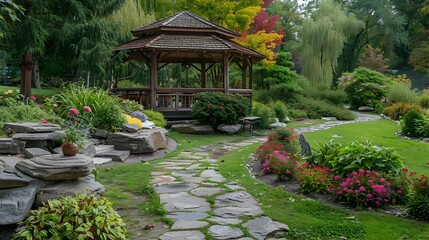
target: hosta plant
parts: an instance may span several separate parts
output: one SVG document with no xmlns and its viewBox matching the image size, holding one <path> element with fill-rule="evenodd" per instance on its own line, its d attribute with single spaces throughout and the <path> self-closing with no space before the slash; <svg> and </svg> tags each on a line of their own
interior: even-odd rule
<svg viewBox="0 0 429 240">
<path fill-rule="evenodd" d="M 31 211 L 27 218 L 19 224 L 18 232 L 13 237 L 14 240 L 23 239 L 38 239 L 42 240 L 47 239 L 59 240 L 66 239 L 72 240 L 95 239 L 110 239 L 114 240 L 121 239 L 126 239 L 126 231 L 125 224 L 116 211 L 112 208 L 112 204 L 106 199 L 102 197 L 98 198 L 91 196 L 85 193 L 73 197 L 71 196 L 63 197 L 58 200 L 50 200 L 37 210 Z"/>
</svg>

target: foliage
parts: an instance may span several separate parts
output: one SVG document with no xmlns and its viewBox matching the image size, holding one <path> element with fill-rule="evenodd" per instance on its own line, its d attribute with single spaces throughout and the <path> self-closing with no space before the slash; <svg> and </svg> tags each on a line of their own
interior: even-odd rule
<svg viewBox="0 0 429 240">
<path fill-rule="evenodd" d="M 264 143 L 258 147 L 257 146 L 256 153 L 256 158 L 262 163 L 263 163 L 267 162 L 270 157 L 270 153 L 271 154 L 275 151 L 283 151 L 283 146 L 278 141 L 274 141 L 270 140 L 270 135 L 268 139 L 265 143 Z M 267 171 L 270 171 L 268 168 Z"/>
<path fill-rule="evenodd" d="M 120 100 L 122 110 L 127 113 L 131 113 L 135 111 L 141 111 L 143 110 L 143 106 L 137 102 L 133 100 L 125 99 L 121 99 L 121 102 Z"/>
<path fill-rule="evenodd" d="M 317 100 L 309 98 L 302 97 L 298 97 L 298 101 L 294 108 L 302 109 L 307 111 L 307 118 L 318 119 L 322 117 L 335 117 L 339 120 L 352 120 L 355 118 L 354 114 L 350 111 L 339 106 L 334 105 L 326 101 Z"/>
<path fill-rule="evenodd" d="M 66 132 L 67 136 L 64 140 L 66 142 L 72 142 L 78 145 L 80 149 L 84 149 L 86 142 L 90 135 L 90 132 L 92 128 L 91 123 L 92 119 L 92 112 L 90 107 L 84 106 L 80 111 L 74 108 L 69 109 L 68 114 L 65 120 L 62 125 L 62 129 Z"/>
<path fill-rule="evenodd" d="M 342 106 L 340 105 L 344 104 L 347 100 L 347 94 L 342 90 L 321 89 L 314 88 L 310 87 L 306 88 L 303 93 L 308 96 L 315 99 L 326 101 L 328 101 L 333 104 Z"/>
<path fill-rule="evenodd" d="M 264 162 L 262 166 L 265 167 L 261 170 L 264 172 L 268 171 L 268 172 L 276 174 L 278 180 L 289 180 L 295 177 L 295 170 L 297 166 L 297 161 L 296 157 L 292 155 L 292 154 L 285 151 L 274 151 L 269 155 L 269 159 L 264 161 Z"/>
<path fill-rule="evenodd" d="M 69 196 L 60 198 L 59 200 L 50 200 L 37 210 L 31 211 L 28 217 L 24 221 L 19 224 L 23 229 L 14 235 L 12 239 L 106 239 L 126 239 L 125 235 L 126 231 L 125 225 L 116 211 L 112 208 L 112 204 L 105 198 L 96 198 L 85 193 L 79 194 L 74 197 Z"/>
<path fill-rule="evenodd" d="M 163 114 L 159 112 L 150 109 L 146 109 L 141 111 L 148 117 L 149 121 L 153 122 L 157 127 L 160 127 L 165 128 L 167 124 L 167 122 L 165 119 Z"/>
<path fill-rule="evenodd" d="M 301 32 L 302 38 L 302 53 L 301 57 L 303 69 L 302 70 L 303 75 L 315 86 L 321 85 L 331 87 L 333 78 L 333 73 L 337 65 L 337 58 L 341 55 L 344 45 L 348 36 L 358 33 L 359 30 L 363 28 L 363 22 L 357 19 L 353 13 L 349 13 L 341 7 L 341 5 L 336 3 L 332 0 L 324 0 L 319 3 L 317 10 L 313 12 L 312 18 L 308 18 L 303 21 Z"/>
<path fill-rule="evenodd" d="M 22 103 L 23 103 L 24 98 L 21 94 L 20 95 L 18 90 L 14 91 L 12 90 L 8 90 L 0 94 L 0 106 L 14 106 L 19 105 Z"/>
<path fill-rule="evenodd" d="M 403 121 L 401 122 L 402 128 L 401 132 L 407 136 L 414 137 L 418 137 L 417 127 L 419 126 L 419 122 L 415 121 L 418 120 L 424 120 L 424 116 L 416 110 L 414 109 L 412 109 L 406 113 L 403 118 Z"/>
<path fill-rule="evenodd" d="M 264 128 L 269 128 L 269 125 L 271 120 L 275 115 L 275 113 L 273 109 L 267 105 L 257 102 L 253 102 L 252 105 L 252 115 L 255 116 L 261 117 L 261 127 Z"/>
<path fill-rule="evenodd" d="M 336 196 L 337 200 L 344 201 L 359 208 L 366 206 L 376 207 L 380 207 L 387 204 L 391 202 L 394 191 L 392 188 L 392 183 L 390 182 L 380 174 L 376 171 L 364 170 L 360 170 L 351 172 L 339 185 L 330 189 Z M 395 192 L 398 194 L 404 194 L 401 192 Z"/>
<path fill-rule="evenodd" d="M 413 67 L 415 70 L 420 71 L 429 72 L 429 63 L 428 59 L 429 51 L 429 43 L 425 42 L 414 48 L 410 54 L 410 57 L 409 62 Z"/>
<path fill-rule="evenodd" d="M 290 153 L 294 155 L 298 153 L 298 141 L 297 143 L 298 136 L 296 132 L 292 129 L 284 127 L 285 128 L 280 128 L 276 129 L 274 133 L 269 135 L 268 134 L 269 141 L 275 141 L 280 143 L 285 151 Z"/>
<path fill-rule="evenodd" d="M 384 108 L 382 113 L 394 120 L 398 120 L 402 117 L 409 111 L 412 109 L 414 109 L 418 111 L 419 113 L 423 113 L 423 111 L 420 105 L 407 103 L 399 102 Z"/>
<path fill-rule="evenodd" d="M 245 116 L 249 112 L 249 108 L 250 104 L 248 99 L 239 95 L 235 95 L 220 93 L 213 93 L 207 92 L 205 93 L 198 93 L 195 97 L 196 102 L 192 108 L 192 115 L 197 118 L 200 123 L 204 124 L 208 124 L 216 128 L 219 124 L 235 124 L 238 122 L 239 118 Z"/>
<path fill-rule="evenodd" d="M 21 7 L 13 2 L 14 1 L 5 0 L 1 0 L 0 3 L 0 39 L 5 37 L 10 22 L 19 21 L 19 17 L 18 16 L 23 13 L 22 12 Z"/>
<path fill-rule="evenodd" d="M 92 122 L 93 127 L 103 129 L 110 131 L 120 130 L 125 121 L 121 107 L 120 99 L 110 95 L 108 92 L 101 89 L 93 88 L 88 88 L 81 86 L 71 85 L 62 89 L 62 90 L 59 94 L 55 95 L 50 99 L 46 101 L 47 108 L 56 105 L 59 107 L 52 108 L 58 113 L 59 116 L 65 117 L 70 108 L 81 109 L 85 106 L 91 107 L 93 113 Z"/>
<path fill-rule="evenodd" d="M 398 174 L 402 168 L 402 158 L 393 148 L 381 147 L 374 145 L 368 141 L 357 141 L 347 144 L 340 144 L 331 142 L 321 145 L 319 150 L 314 150 L 313 156 L 310 157 L 307 161 L 311 163 L 322 164 L 331 169 L 338 175 L 345 176 L 353 171 L 357 171 L 360 169 L 375 171 L 382 173 L 387 173 Z"/>
<path fill-rule="evenodd" d="M 420 219 L 425 220 L 429 220 L 429 194 L 424 195 L 420 195 L 416 193 L 412 193 L 408 201 L 407 205 L 407 209 L 408 213 Z"/>
<path fill-rule="evenodd" d="M 417 136 L 425 138 L 429 138 L 429 121 L 427 120 L 423 120 L 418 119 L 414 120 L 414 124 L 415 122 Z"/>
<path fill-rule="evenodd" d="M 388 68 L 387 61 L 388 60 L 384 58 L 383 53 L 380 48 L 374 48 L 370 45 L 366 45 L 365 51 L 359 59 L 359 66 L 361 67 L 365 67 L 367 68 L 378 72 L 385 73 Z"/>
<path fill-rule="evenodd" d="M 352 109 L 356 109 L 362 106 L 368 106 L 376 108 L 385 101 L 385 98 L 387 91 L 388 84 L 390 84 L 391 80 L 382 74 L 369 69 L 360 67 L 360 68 L 355 69 L 353 73 L 349 73 L 343 74 L 343 76 L 339 78 L 339 85 L 348 95 L 351 110 Z"/>
<path fill-rule="evenodd" d="M 419 97 L 415 90 L 411 89 L 407 85 L 398 83 L 391 85 L 386 95 L 387 101 L 392 104 L 393 103 L 397 103 L 401 102 L 406 103 L 418 103 L 419 99 Z"/>
<path fill-rule="evenodd" d="M 428 107 L 429 109 L 429 89 L 424 89 L 426 90 L 423 90 L 419 98 L 419 103 L 422 107 L 427 109 Z"/>
<path fill-rule="evenodd" d="M 322 165 L 314 165 L 306 163 L 302 163 L 297 169 L 298 181 L 300 181 L 300 191 L 303 193 L 318 192 L 323 193 L 327 193 L 329 189 L 328 189 L 333 183 L 334 174 L 332 174 L 332 170 Z"/>
<path fill-rule="evenodd" d="M 286 104 L 283 102 L 279 100 L 278 100 L 271 104 L 270 104 L 275 113 L 275 116 L 280 120 L 278 121 L 283 122 L 287 116 L 287 111 Z"/>
<path fill-rule="evenodd" d="M 307 112 L 304 110 L 296 108 L 290 107 L 288 109 L 288 116 L 289 116 L 296 119 L 299 118 L 307 118 Z"/>
</svg>

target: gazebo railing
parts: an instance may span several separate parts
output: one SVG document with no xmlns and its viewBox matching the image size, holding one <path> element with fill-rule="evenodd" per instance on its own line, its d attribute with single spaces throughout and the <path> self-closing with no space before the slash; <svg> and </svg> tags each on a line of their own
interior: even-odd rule
<svg viewBox="0 0 429 240">
<path fill-rule="evenodd" d="M 155 106 L 157 111 L 190 111 L 195 101 L 194 97 L 197 93 L 206 92 L 222 92 L 226 91 L 222 88 L 160 88 L 156 90 L 156 102 Z M 150 108 L 150 88 L 118 88 L 113 90 L 114 93 L 125 99 L 128 99 L 136 101 L 146 108 Z M 229 89 L 230 94 L 238 94 L 251 99 L 252 93 L 252 89 Z"/>
</svg>

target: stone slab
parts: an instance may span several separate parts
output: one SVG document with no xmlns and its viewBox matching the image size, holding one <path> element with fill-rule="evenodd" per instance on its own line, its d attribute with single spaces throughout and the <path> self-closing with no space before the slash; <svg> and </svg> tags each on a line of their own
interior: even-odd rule
<svg viewBox="0 0 429 240">
<path fill-rule="evenodd" d="M 127 160 L 130 154 L 130 151 L 126 150 L 113 150 L 111 151 L 99 153 L 97 153 L 96 152 L 95 157 L 107 158 L 111 158 L 114 161 L 123 162 Z"/>
<path fill-rule="evenodd" d="M 160 195 L 161 203 L 163 203 L 165 209 L 169 212 L 185 211 L 202 212 L 211 211 L 210 204 L 206 200 L 206 199 L 193 196 L 188 193 L 184 192 L 180 192 L 178 193 L 169 193 Z"/>
<path fill-rule="evenodd" d="M 178 220 L 172 225 L 171 230 L 186 230 L 197 229 L 202 228 L 208 225 L 210 223 L 203 221 L 192 221 L 182 220 Z"/>
<path fill-rule="evenodd" d="M 212 225 L 208 230 L 209 233 L 213 238 L 221 240 L 230 239 L 236 239 L 243 236 L 243 232 L 238 228 L 234 228 L 229 226 L 217 225 Z"/>
<path fill-rule="evenodd" d="M 70 157 L 57 154 L 50 155 L 46 155 L 30 159 L 23 160 L 17 163 L 15 167 L 26 174 L 33 177 L 38 178 L 45 180 L 68 180 L 86 176 L 92 173 L 92 171 L 94 168 L 93 162 L 91 158 L 87 156 L 79 154 L 75 156 Z"/>
<path fill-rule="evenodd" d="M 244 216 L 248 216 L 252 217 L 260 215 L 263 213 L 262 209 L 259 207 L 221 207 L 223 208 L 218 208 L 214 210 L 215 215 L 220 217 L 227 218 L 239 218 Z"/>
<path fill-rule="evenodd" d="M 234 225 L 242 223 L 242 220 L 239 218 L 225 218 L 214 216 L 212 217 L 207 219 L 207 221 L 209 221 L 217 223 L 219 225 Z"/>
<path fill-rule="evenodd" d="M 0 189 L 0 225 L 14 224 L 19 222 L 23 220 L 26 216 L 30 210 L 34 202 L 36 194 L 36 186 L 30 185 L 29 186 L 17 188 L 7 189 Z"/>
<path fill-rule="evenodd" d="M 160 240 L 204 240 L 206 239 L 203 233 L 199 231 L 172 231 L 174 232 L 169 232 L 165 233 L 158 238 Z"/>
<path fill-rule="evenodd" d="M 279 222 L 272 221 L 272 219 L 268 217 L 261 217 L 250 220 L 243 224 L 243 226 L 247 227 L 248 231 L 255 237 L 259 240 L 263 240 L 270 236 L 280 232 L 285 232 L 289 231 L 289 229 L 287 225 Z"/>
<path fill-rule="evenodd" d="M 24 152 L 24 155 L 27 159 L 51 154 L 52 153 L 42 148 L 26 148 Z"/>
<path fill-rule="evenodd" d="M 4 132 L 9 133 L 41 133 L 52 132 L 61 130 L 60 126 L 56 124 L 45 124 L 29 122 L 22 122 L 18 123 L 5 123 L 3 128 Z"/>
<path fill-rule="evenodd" d="M 171 126 L 172 130 L 179 133 L 190 134 L 209 134 L 214 132 L 213 128 L 211 126 L 207 125 L 202 125 L 184 124 L 177 124 Z"/>
<path fill-rule="evenodd" d="M 163 183 L 173 182 L 177 179 L 171 176 L 169 176 L 163 175 L 165 176 L 160 175 L 162 176 L 155 176 L 151 179 L 150 183 L 154 184 Z"/>
<path fill-rule="evenodd" d="M 112 158 L 105 158 L 95 157 L 91 160 L 93 160 L 94 165 L 99 165 L 107 163 L 112 162 Z"/>
<path fill-rule="evenodd" d="M 56 132 L 34 133 L 21 133 L 13 134 L 12 139 L 16 140 L 27 141 L 53 141 L 58 140 L 62 138 L 64 138 L 68 135 L 63 131 L 54 131 Z"/>
<path fill-rule="evenodd" d="M 171 183 L 162 185 L 158 186 L 155 186 L 155 190 L 156 190 L 158 194 L 165 193 L 169 193 L 184 192 L 189 191 L 197 187 L 197 185 L 193 183 Z"/>
<path fill-rule="evenodd" d="M 14 140 L 11 138 L 0 138 L 0 154 L 19 154 L 24 152 L 25 146 L 26 143 L 24 141 Z"/>
<path fill-rule="evenodd" d="M 218 207 L 259 207 L 259 204 L 257 200 L 252 196 L 248 193 L 244 191 L 239 191 L 237 192 L 233 192 L 224 194 L 216 197 L 215 205 Z"/>
<path fill-rule="evenodd" d="M 203 212 L 172 212 L 166 216 L 169 218 L 175 219 L 177 220 L 181 220 L 194 221 L 203 219 L 209 216 L 207 213 Z"/>
<path fill-rule="evenodd" d="M 213 170 L 206 170 L 202 172 L 200 176 L 203 178 L 207 178 L 205 179 L 215 182 L 223 182 L 227 180 L 217 171 Z"/>
<path fill-rule="evenodd" d="M 220 187 L 212 187 L 214 188 L 206 187 L 200 187 L 192 190 L 191 193 L 198 196 L 211 196 L 222 192 L 226 190 L 225 189 Z"/>
</svg>

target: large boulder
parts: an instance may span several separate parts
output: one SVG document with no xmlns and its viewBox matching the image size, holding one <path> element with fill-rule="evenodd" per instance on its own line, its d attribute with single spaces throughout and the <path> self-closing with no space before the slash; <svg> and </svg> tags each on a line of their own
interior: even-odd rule
<svg viewBox="0 0 429 240">
<path fill-rule="evenodd" d="M 172 125 L 172 130 L 179 133 L 190 134 L 210 134 L 214 132 L 213 128 L 209 125 L 202 125 L 184 124 L 175 124 L 177 125 Z"/>
<path fill-rule="evenodd" d="M 242 125 L 240 124 L 231 125 L 221 124 L 222 125 L 218 125 L 217 128 L 218 131 L 230 134 L 235 134 L 239 132 L 242 128 Z"/>
<path fill-rule="evenodd" d="M 24 151 L 25 145 L 26 145 L 24 141 L 16 140 L 11 139 L 13 138 L 0 138 L 0 154 L 20 154 Z"/>
<path fill-rule="evenodd" d="M 117 132 L 108 134 L 106 141 L 107 144 L 114 145 L 116 150 L 128 150 L 132 153 L 152 153 L 160 149 L 166 148 L 167 144 L 167 138 L 166 136 L 168 132 L 163 128 L 155 127 L 157 128 L 140 130 L 135 133 Z"/>
<path fill-rule="evenodd" d="M 26 174 L 31 176 L 37 178 L 45 180 L 68 180 L 86 176 L 90 174 L 94 168 L 93 162 L 91 158 L 87 156 L 79 154 L 75 156 L 70 157 L 59 154 L 54 154 L 50 155 L 46 155 L 30 159 L 20 161 L 16 164 L 15 168 L 20 170 Z"/>
<path fill-rule="evenodd" d="M 95 176 L 92 174 L 87 176 L 72 180 L 64 181 L 58 181 L 52 182 L 45 186 L 40 188 L 37 195 L 36 200 L 36 205 L 40 206 L 43 202 L 47 203 L 46 202 L 51 199 L 58 199 L 62 196 L 74 196 L 83 192 L 88 191 L 91 195 L 95 196 L 99 196 L 104 194 L 105 190 L 104 186 L 99 183 L 95 181 Z"/>
<path fill-rule="evenodd" d="M 4 127 L 3 128 L 4 132 L 9 133 L 44 133 L 57 131 L 61 130 L 60 126 L 56 124 L 45 124 L 29 122 L 22 122 L 20 123 L 5 123 Z"/>
<path fill-rule="evenodd" d="M 32 185 L 28 185 L 30 186 L 16 188 L 6 189 L 0 189 L 0 225 L 5 225 L 18 223 L 24 219 L 30 210 L 34 202 L 36 194 L 36 186 Z"/>
</svg>

